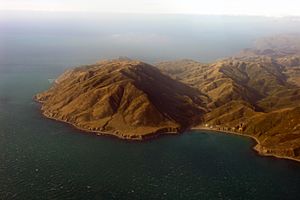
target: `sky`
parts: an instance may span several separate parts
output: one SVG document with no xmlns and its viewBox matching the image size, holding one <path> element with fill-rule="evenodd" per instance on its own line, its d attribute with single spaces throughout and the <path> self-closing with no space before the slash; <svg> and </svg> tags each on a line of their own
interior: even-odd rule
<svg viewBox="0 0 300 200">
<path fill-rule="evenodd" d="M 300 16 L 300 0 L 0 0 L 0 10 L 14 10 L 37 11 L 83 11 L 88 12 L 123 13 L 144 13 L 189 14 L 212 15 L 248 15 L 271 16 Z"/>
</svg>

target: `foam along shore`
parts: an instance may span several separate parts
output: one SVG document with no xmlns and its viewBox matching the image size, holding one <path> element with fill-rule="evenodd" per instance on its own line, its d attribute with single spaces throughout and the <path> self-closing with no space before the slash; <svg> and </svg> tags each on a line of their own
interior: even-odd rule
<svg viewBox="0 0 300 200">
<path fill-rule="evenodd" d="M 274 153 L 261 145 L 261 142 L 260 142 L 258 137 L 254 136 L 255 135 L 244 134 L 241 132 L 232 131 L 224 130 L 223 131 L 221 127 L 216 128 L 204 126 L 200 125 L 201 126 L 196 126 L 190 129 L 192 131 L 209 131 L 218 132 L 224 134 L 231 134 L 246 137 L 248 137 L 256 141 L 256 145 L 253 148 L 259 155 L 264 156 L 270 156 L 282 159 L 286 159 L 295 161 L 300 162 L 300 159 L 295 158 L 290 156 L 286 156 L 278 155 L 275 153 Z"/>
</svg>

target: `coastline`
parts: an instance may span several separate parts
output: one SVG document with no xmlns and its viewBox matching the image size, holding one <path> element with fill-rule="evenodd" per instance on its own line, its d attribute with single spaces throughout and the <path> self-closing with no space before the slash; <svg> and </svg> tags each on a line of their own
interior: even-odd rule
<svg viewBox="0 0 300 200">
<path fill-rule="evenodd" d="M 189 130 L 194 131 L 209 131 L 218 132 L 224 134 L 231 134 L 246 137 L 253 139 L 256 143 L 256 145 L 251 148 L 261 156 L 276 157 L 274 158 L 285 159 L 300 162 L 300 159 L 294 158 L 295 157 L 285 156 L 281 156 L 276 154 L 270 153 L 266 153 L 261 151 L 258 147 L 258 145 L 262 145 L 261 144 L 258 138 L 253 135 L 244 134 L 237 132 L 230 131 L 220 130 L 214 128 L 210 128 L 201 126 L 195 126 L 197 127 L 193 127 Z"/>
<path fill-rule="evenodd" d="M 86 129 L 75 124 L 71 122 L 61 119 L 47 115 L 41 108 L 39 109 L 41 116 L 51 120 L 63 123 L 65 123 L 71 126 L 76 129 L 86 133 L 90 133 L 95 135 L 98 136 L 109 136 L 114 137 L 120 139 L 134 141 L 142 141 L 150 139 L 156 138 L 163 135 L 175 135 L 181 133 L 178 131 L 161 131 L 161 129 L 159 129 L 155 132 L 149 133 L 150 134 L 140 135 L 125 136 L 112 132 L 107 132 L 94 130 Z M 42 102 L 38 101 L 35 97 L 34 100 L 34 101 L 38 103 L 41 107 L 42 106 Z"/>
<path fill-rule="evenodd" d="M 150 139 L 153 139 L 163 135 L 173 135 L 180 134 L 180 131 L 161 132 L 159 128 L 156 132 L 155 132 L 147 134 L 142 136 L 138 136 L 134 135 L 130 137 L 125 136 L 112 132 L 106 132 L 87 129 L 80 127 L 73 123 L 62 119 L 60 119 L 46 115 L 44 111 L 40 109 L 41 114 L 45 117 L 52 120 L 64 123 L 66 123 L 77 129 L 86 133 L 92 133 L 98 136 L 111 136 L 119 139 L 135 141 L 142 141 Z M 285 159 L 300 162 L 300 159 L 288 156 L 283 156 L 272 153 L 266 153 L 260 150 L 258 147 L 261 143 L 257 137 L 253 135 L 243 134 L 239 132 L 221 130 L 214 128 L 210 128 L 198 125 L 185 130 L 190 131 L 209 131 L 218 132 L 224 134 L 229 134 L 241 136 L 246 137 L 253 139 L 256 143 L 256 145 L 251 148 L 261 156 L 266 156 L 273 157 L 281 159 Z M 34 99 L 35 101 L 41 105 L 42 105 L 42 102 L 38 101 L 35 97 Z"/>
</svg>

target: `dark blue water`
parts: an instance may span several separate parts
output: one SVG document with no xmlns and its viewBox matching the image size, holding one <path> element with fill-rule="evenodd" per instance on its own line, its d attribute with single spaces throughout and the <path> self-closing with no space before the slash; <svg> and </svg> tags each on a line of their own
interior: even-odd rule
<svg viewBox="0 0 300 200">
<path fill-rule="evenodd" d="M 49 87 L 48 79 L 56 76 L 60 71 L 53 72 L 34 69 L 21 72 L 12 71 L 0 73 L 0 200 L 6 200 L 79 199 L 195 199 L 300 199 L 300 163 L 268 157 L 260 157 L 250 148 L 255 144 L 251 139 L 237 136 L 216 133 L 196 132 L 189 132 L 175 136 L 164 136 L 153 140 L 142 142 L 131 142 L 103 136 L 95 136 L 78 131 L 68 125 L 43 118 L 39 111 L 39 105 L 32 101 L 32 96 L 36 93 Z"/>
</svg>

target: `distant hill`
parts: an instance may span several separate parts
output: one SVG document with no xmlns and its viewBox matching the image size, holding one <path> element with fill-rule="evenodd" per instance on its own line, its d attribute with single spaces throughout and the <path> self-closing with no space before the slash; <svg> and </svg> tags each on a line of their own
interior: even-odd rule
<svg viewBox="0 0 300 200">
<path fill-rule="evenodd" d="M 253 48 L 250 48 L 242 50 L 239 54 L 235 55 L 237 57 L 245 57 L 258 56 L 256 55 L 262 56 L 277 57 L 277 58 L 281 57 L 297 55 L 300 55 L 300 34 L 284 34 L 280 35 L 277 35 L 269 37 L 260 38 L 255 41 L 254 46 Z"/>
<path fill-rule="evenodd" d="M 300 35 L 298 34 L 280 34 L 282 35 L 277 35 L 269 37 L 266 37 L 258 39 L 255 43 L 255 48 L 262 51 L 266 51 L 268 50 L 272 51 L 276 51 L 287 54 L 292 54 L 299 53 L 300 51 Z"/>
</svg>

